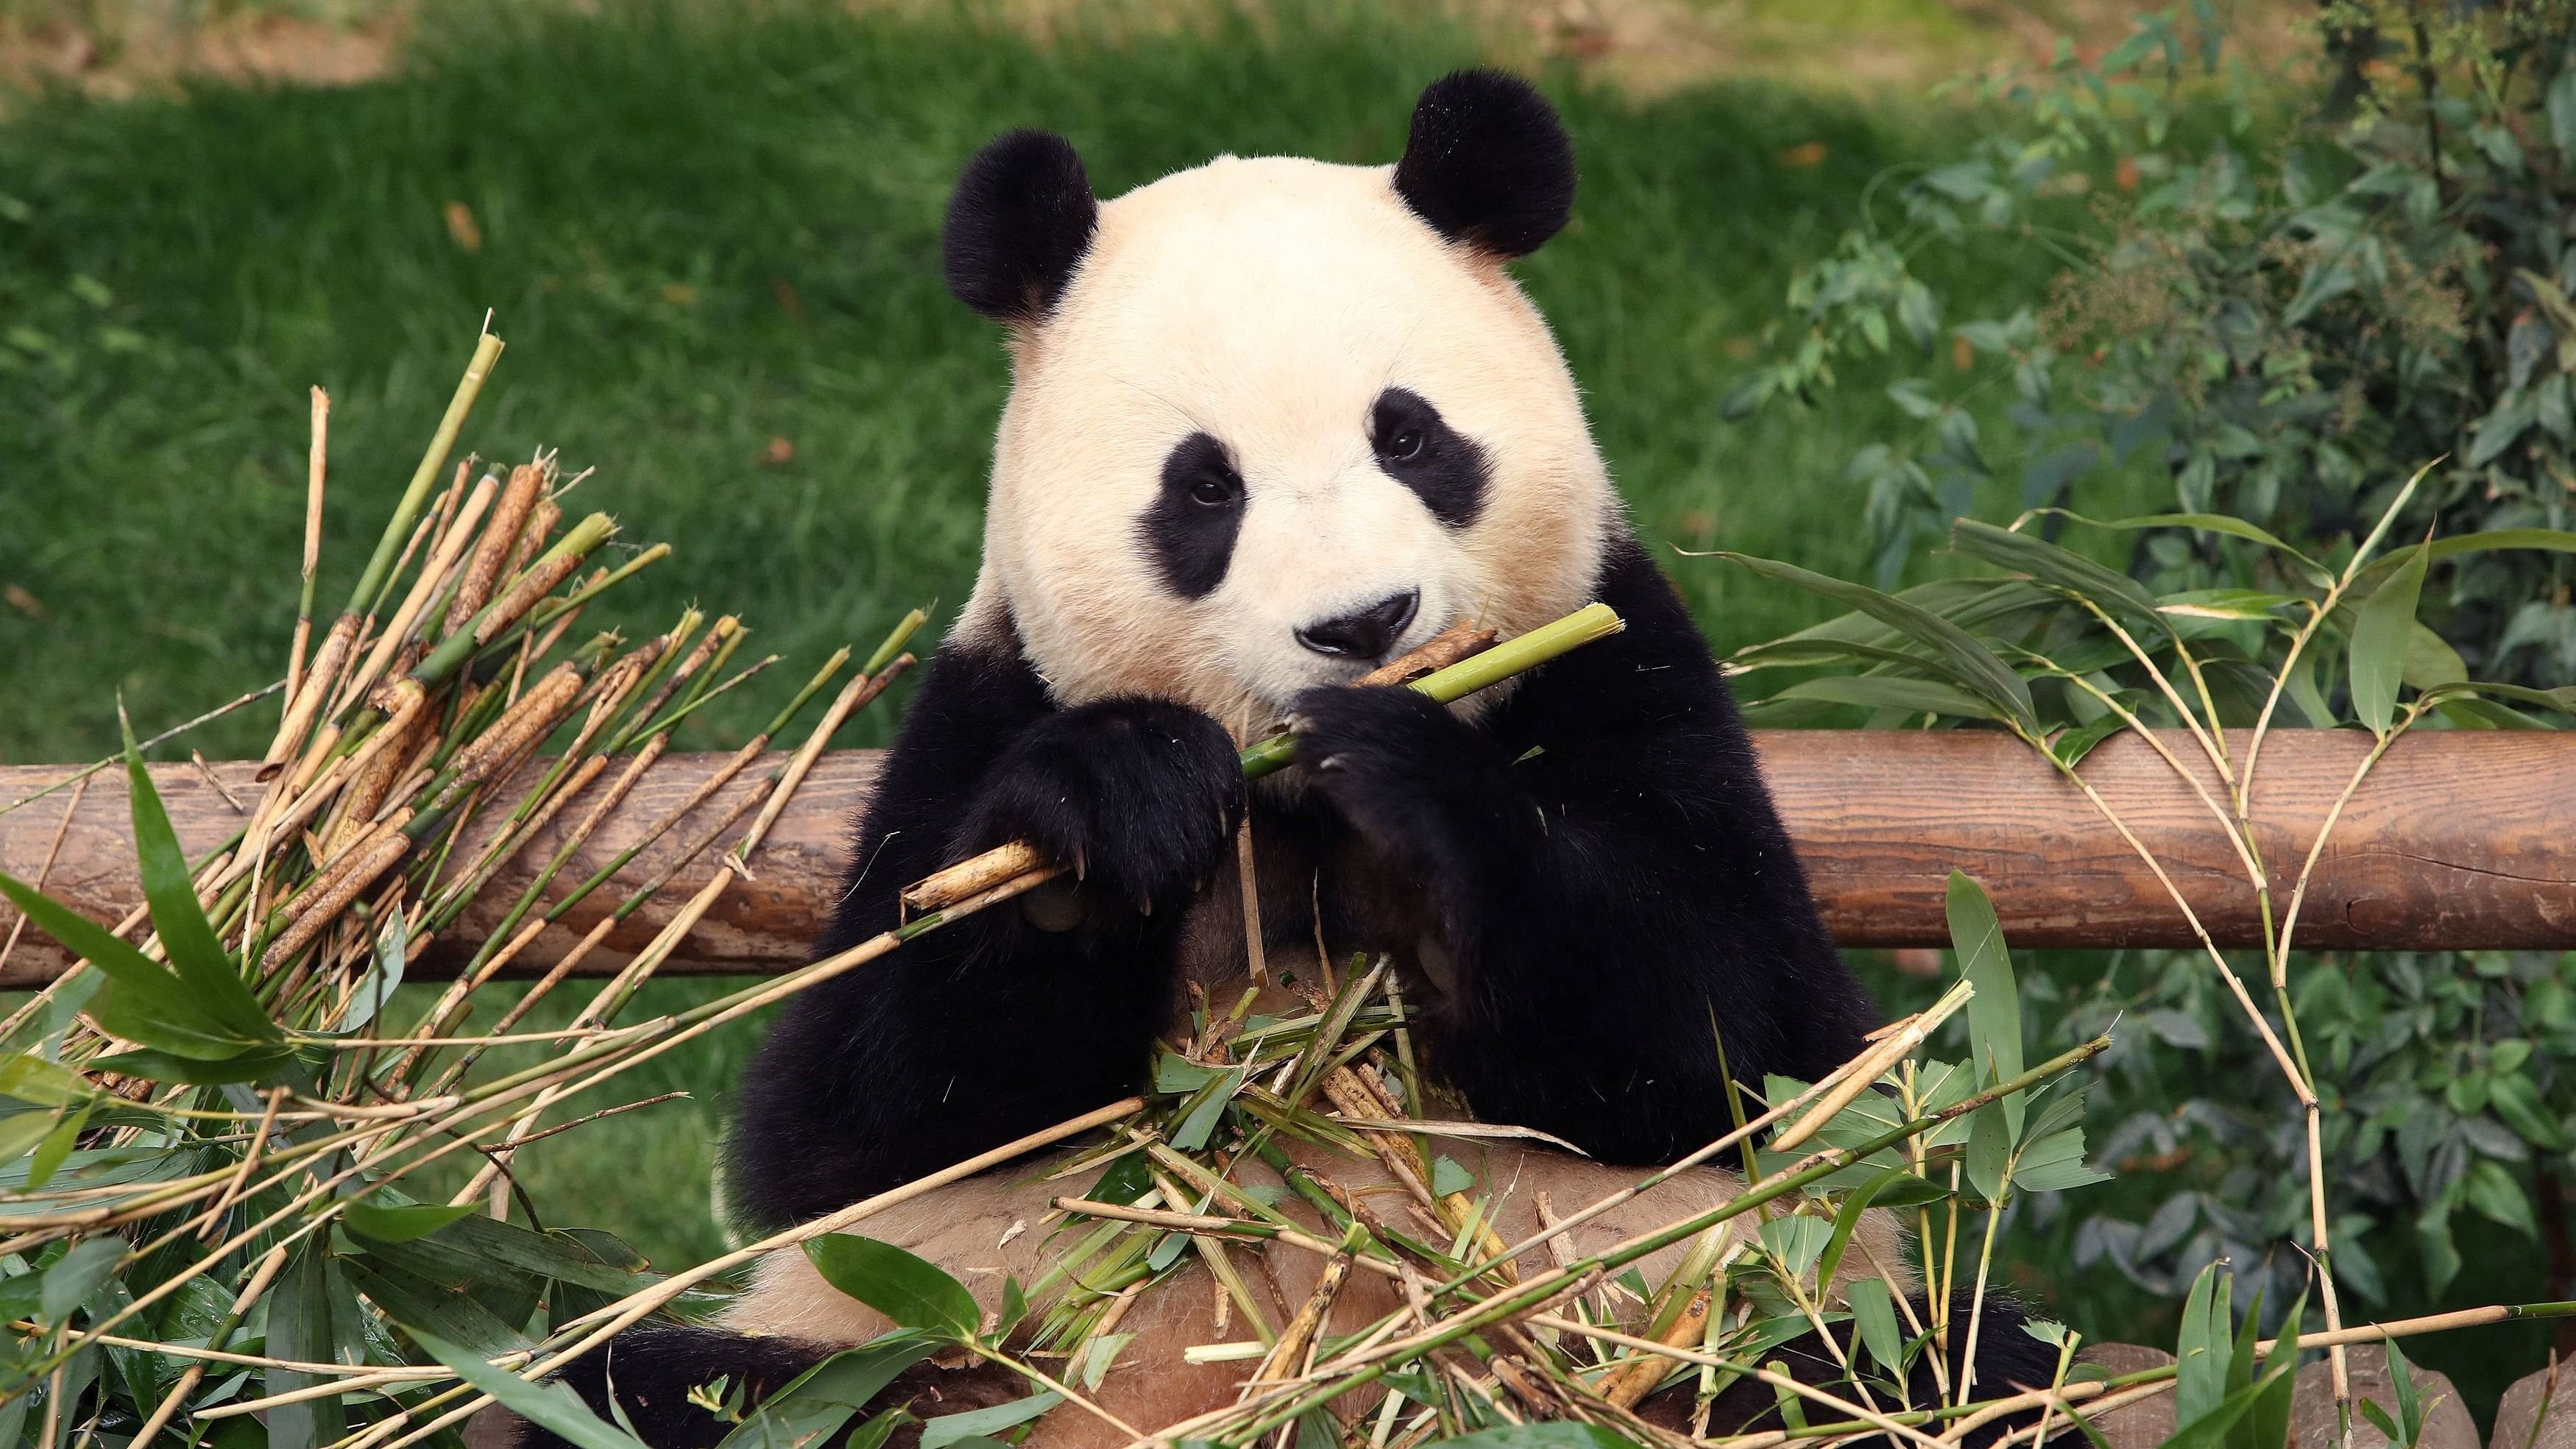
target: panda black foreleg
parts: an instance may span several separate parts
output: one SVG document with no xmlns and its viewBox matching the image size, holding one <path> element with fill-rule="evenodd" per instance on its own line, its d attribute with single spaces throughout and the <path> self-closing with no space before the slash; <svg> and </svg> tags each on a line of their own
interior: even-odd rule
<svg viewBox="0 0 2576 1449">
<path fill-rule="evenodd" d="M 1608 1162 L 1668 1162 L 1727 1130 L 1726 1071 L 1758 1087 L 1766 1070 L 1795 1075 L 1858 1048 L 1857 990 L 1822 939 L 1803 897 L 1771 899 L 1796 879 L 1784 843 L 1765 861 L 1731 801 L 1694 784 L 1724 741 L 1707 711 L 1665 728 L 1648 724 L 1520 760 L 1503 741 L 1406 689 L 1311 690 L 1299 698 L 1294 720 L 1314 783 L 1359 834 L 1420 878 L 1436 912 L 1457 985 L 1430 1010 L 1425 1032 L 1438 1069 L 1482 1117 L 1543 1129 Z"/>
<path fill-rule="evenodd" d="M 1177 936 L 1188 895 L 1225 860 L 1242 790 L 1234 745 L 1216 722 L 1185 708 L 1137 699 L 1039 713 L 981 756 L 906 728 L 860 837 L 861 870 L 830 945 L 863 939 L 896 923 L 899 889 L 933 870 L 1015 838 L 1078 867 L 1079 881 L 963 918 L 796 999 L 746 1074 L 729 1161 L 733 1206 L 760 1227 L 797 1223 L 965 1159 L 1136 1089 L 1176 991 Z M 987 725 L 947 710 L 945 718 L 969 734 Z"/>
</svg>

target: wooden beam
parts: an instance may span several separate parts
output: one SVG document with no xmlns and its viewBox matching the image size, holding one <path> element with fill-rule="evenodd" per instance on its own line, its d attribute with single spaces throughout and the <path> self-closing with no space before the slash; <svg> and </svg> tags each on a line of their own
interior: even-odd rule
<svg viewBox="0 0 2576 1449">
<path fill-rule="evenodd" d="M 1757 735 L 1765 772 L 1835 937 L 1847 946 L 1943 946 L 1943 890 L 1952 867 L 1978 877 L 1994 897 L 2010 942 L 2019 947 L 2186 946 L 2195 938 L 2162 886 L 2084 795 L 2017 742 L 1994 732 L 1777 731 Z M 2301 946 L 2392 949 L 2576 947 L 2576 733 L 2425 731 L 2399 741 L 2348 804 L 2310 887 L 2296 937 Z M 802 960 L 838 889 L 853 814 L 873 781 L 880 756 L 856 750 L 825 755 L 755 862 L 756 880 L 727 894 L 669 970 L 772 973 Z M 2144 740 L 2122 735 L 2095 750 L 2080 772 L 2163 863 L 2220 945 L 2259 946 L 2261 923 L 2244 869 L 2206 808 Z M 2357 732 L 2280 731 L 2265 742 L 2258 773 L 2256 841 L 2282 908 L 2322 820 L 2370 747 Z M 94 919 L 117 919 L 138 900 L 121 772 L 99 774 L 71 817 L 45 885 Z M 764 774 L 760 765 L 729 786 L 521 957 L 521 968 L 541 969 Z M 722 756 L 668 757 L 561 878 L 568 883 L 596 868 L 689 793 Z M 191 852 L 211 849 L 240 819 L 192 765 L 166 765 L 154 777 Z M 554 845 L 542 835 L 420 963 L 424 974 L 452 968 L 486 932 Z M 35 879 L 65 814 L 69 792 L 0 815 L 0 871 Z M 714 865 L 703 859 L 682 872 L 659 906 L 639 911 L 584 968 L 606 971 L 645 942 Z M 0 988 L 49 980 L 66 963 L 48 939 L 30 930 L 0 974 Z M 0 805 L 63 777 L 64 767 L 0 767 Z M 2213 798 L 2226 798 L 2186 736 L 2164 744 L 2198 769 Z M 251 797 L 251 763 L 213 767 L 237 796 Z M 16 914 L 0 906 L 0 938 Z"/>
</svg>

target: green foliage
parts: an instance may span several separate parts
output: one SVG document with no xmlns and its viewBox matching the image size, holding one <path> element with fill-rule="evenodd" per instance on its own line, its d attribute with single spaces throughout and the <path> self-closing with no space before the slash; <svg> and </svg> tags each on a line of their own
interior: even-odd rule
<svg viewBox="0 0 2576 1449">
<path fill-rule="evenodd" d="M 2109 1127 L 2094 1162 L 2141 1157 L 2192 1164 L 2140 1223 L 2107 1202 L 2080 1214 L 2071 1243 L 2075 1268 L 2106 1263 L 2151 1292 L 2174 1293 L 2221 1258 L 2278 1304 L 2310 1287 L 2309 1149 L 2292 1080 L 2262 1033 L 2285 1039 L 2324 1106 L 2316 1149 L 2327 1168 L 2332 1270 L 2355 1305 L 2427 1307 L 2462 1269 L 2458 1216 L 2472 1213 L 2528 1239 L 2538 1235 L 2529 1173 L 2560 1170 L 2570 1145 L 2560 1124 L 2576 1100 L 2576 959 L 2547 954 L 2323 958 L 2295 952 L 2295 915 L 2264 899 L 2275 946 L 2251 962 L 2217 953 L 2144 953 L 2144 982 L 2105 976 L 2049 1012 L 2070 1040 L 2136 1021 L 2098 1068 Z M 2429 561 L 2520 544 L 2561 551 L 2576 539 L 2556 531 L 2483 534 L 2373 552 L 2409 499 L 2401 487 L 2378 526 L 2332 570 L 2251 526 L 2225 531 L 2254 544 L 2275 564 L 2273 589 L 2159 591 L 2022 530 L 1960 520 L 1957 548 L 2010 573 L 1924 585 L 1892 597 L 1835 581 L 1824 592 L 1861 609 L 1735 656 L 1743 673 L 1837 665 L 1856 673 L 1808 679 L 1746 707 L 1757 720 L 1814 718 L 1825 681 L 1936 685 L 1950 692 L 1940 703 L 1871 701 L 1875 725 L 1974 720 L 2016 732 L 2073 780 L 2087 752 L 2115 733 L 2147 726 L 2168 730 L 2166 749 L 2206 756 L 2226 784 L 2206 804 L 2240 839 L 2256 839 L 2260 793 L 2246 782 L 2268 733 L 2285 724 L 2362 726 L 2384 747 L 2411 728 L 2539 727 L 2576 711 L 2576 692 L 2470 682 L 2457 667 L 2425 667 L 2417 585 Z M 1981 1112 L 1965 1143 L 1968 1180 L 1989 1201 L 2004 1182 L 2032 1188 L 2032 1152 Z M 1950 918 L 1964 970 L 1981 984 L 1994 959 L 1991 907 L 1954 877 Z M 1980 1080 L 2010 1068 L 1985 1058 L 2022 1027 L 1971 1007 L 1969 1025 Z M 2219 971 L 2286 982 L 2256 1031 Z M 2026 684 L 2037 724 L 1980 679 L 2000 666 Z M 2272 862 L 2273 880 L 2303 880 L 2304 860 Z M 2240 1431 L 2211 1417 L 2212 1442 Z M 2392 1286 L 2390 1259 L 2414 1269 Z M 2090 519 L 2051 515 L 2089 532 Z"/>
<path fill-rule="evenodd" d="M 2446 9 L 2362 0 L 2332 7 L 2321 25 L 2320 89 L 2289 89 L 2226 54 L 2215 9 L 2195 0 L 2189 16 L 2148 16 L 2130 40 L 2088 66 L 2067 48 L 2044 70 L 1988 80 L 1976 89 L 2000 123 L 1963 156 L 1901 184 L 1791 287 L 1773 359 L 1740 382 L 1730 399 L 1739 412 L 1775 398 L 1813 398 L 1835 383 L 1838 364 L 1892 358 L 1888 396 L 1912 419 L 1912 439 L 1874 443 L 1852 457 L 1849 476 L 1870 489 L 1869 521 L 1884 581 L 1989 483 L 2017 480 L 2025 509 L 2059 504 L 2088 476 L 2119 472 L 2160 477 L 2183 514 L 2216 513 L 2330 550 L 2378 514 L 2419 461 L 2442 460 L 2400 528 L 2456 534 L 2576 523 L 2576 256 L 2559 223 L 2576 200 L 2576 9 L 2562 3 Z M 2432 625 L 2486 677 L 2541 686 L 2576 683 L 2576 616 L 2565 557 L 2477 555 L 2431 570 Z M 1995 312 L 1947 296 L 1920 271 L 1929 250 L 2040 247 L 2060 262 L 2046 296 Z M 2237 551 L 2210 530 L 2175 527 L 2152 534 L 2144 576 L 2162 590 L 2270 586 L 2281 561 Z"/>
<path fill-rule="evenodd" d="M 2322 14 L 2306 90 L 2229 56 L 2210 8 L 2144 18 L 2132 39 L 2089 65 L 2075 57 L 1977 86 L 1996 128 L 1957 160 L 1865 194 L 1862 224 L 1793 283 L 1771 355 L 1728 398 L 1735 410 L 1825 395 L 1863 363 L 1910 421 L 1852 457 L 1884 583 L 1929 539 L 2013 578 L 1929 585 L 1897 595 L 1960 623 L 2031 680 L 2045 744 L 2065 767 L 2131 724 L 2201 728 L 2204 743 L 2270 724 L 2527 728 L 2567 715 L 2576 695 L 2576 610 L 2571 610 L 2576 256 L 2562 229 L 2576 190 L 2576 7 L 2554 1 L 2510 8 L 2336 4 Z M 2322 1146 L 2334 1195 L 2334 1270 L 2354 1302 L 2429 1306 L 2463 1270 L 2463 1213 L 2506 1228 L 2491 1256 L 2546 1227 L 2532 1206 L 2536 1175 L 2563 1178 L 2576 1082 L 2564 1024 L 2576 963 L 2550 953 L 2297 957 L 2272 1022 L 2295 1015 L 2327 1106 Z M 2105 973 L 2069 968 L 2068 1031 L 2081 1034 L 2126 1012 L 2143 1026 L 2100 1064 L 2110 1127 L 2101 1156 L 2182 1165 L 2150 1212 L 2088 1216 L 2072 1236 L 2073 1258 L 2170 1295 L 2222 1256 L 2284 1298 L 2304 1279 L 2305 1165 L 2290 1088 L 2200 954 L 2131 953 Z M 1934 715 L 2002 718 L 1944 642 L 1881 619 L 1840 620 L 1738 657 L 1752 667 L 1842 666 L 1777 691 L 1756 712 L 1778 722 L 1826 718 L 1862 704 L 1881 725 Z M 2046 256 L 2045 282 L 2001 309 L 1948 297 L 1923 264 L 1953 247 Z M 2073 489 L 2152 479 L 2171 511 L 2095 524 L 2063 509 Z M 2024 516 L 2009 530 L 1973 520 L 1971 500 L 2017 480 Z"/>
</svg>

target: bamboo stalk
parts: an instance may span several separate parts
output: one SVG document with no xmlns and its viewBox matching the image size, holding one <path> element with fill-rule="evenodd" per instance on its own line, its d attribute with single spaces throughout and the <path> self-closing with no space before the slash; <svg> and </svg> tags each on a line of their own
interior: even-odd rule
<svg viewBox="0 0 2576 1449">
<path fill-rule="evenodd" d="M 301 585 L 297 620 L 290 645 L 285 693 L 290 702 L 297 694 L 302 677 L 315 600 L 326 480 L 329 396 L 320 386 L 312 387 L 310 393 L 310 438 L 308 448 L 307 499 L 301 568 Z M 148 1437 L 136 1442 L 148 1443 Z"/>
<path fill-rule="evenodd" d="M 487 605 L 505 563 L 520 541 L 531 512 L 541 496 L 546 470 L 531 462 L 513 467 L 488 526 L 484 529 L 444 615 L 440 633 L 452 636 Z"/>
<path fill-rule="evenodd" d="M 368 611 L 385 584 L 397 542 L 409 530 L 427 499 L 428 492 L 454 446 L 458 432 L 505 345 L 499 337 L 486 331 L 478 338 L 475 350 L 422 459 L 358 580 L 342 613 L 353 616 Z"/>
</svg>

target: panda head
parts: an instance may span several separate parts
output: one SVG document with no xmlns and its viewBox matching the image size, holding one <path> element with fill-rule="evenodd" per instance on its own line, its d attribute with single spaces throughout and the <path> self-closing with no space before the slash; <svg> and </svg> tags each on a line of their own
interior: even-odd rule
<svg viewBox="0 0 2576 1449">
<path fill-rule="evenodd" d="M 952 291 L 1009 330 L 1015 383 L 998 432 L 982 574 L 962 625 L 969 636 L 1008 625 L 1060 704 L 1138 693 L 1188 702 L 1242 731 L 1267 727 L 1301 688 L 1350 680 L 1454 624 L 1471 622 L 1510 636 L 1559 616 L 1587 599 L 1618 507 L 1553 335 L 1503 268 L 1563 226 L 1575 191 L 1571 146 L 1553 111 L 1527 84 L 1492 71 L 1465 71 L 1436 82 L 1419 98 L 1403 160 L 1389 168 L 1226 156 L 1099 204 L 1072 147 L 1058 136 L 1024 131 L 1001 136 L 970 161 L 947 213 L 943 258 Z"/>
</svg>

